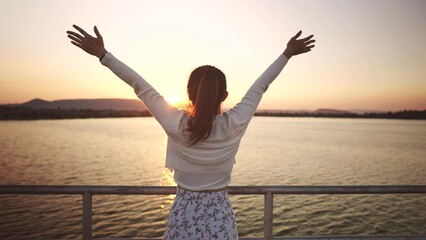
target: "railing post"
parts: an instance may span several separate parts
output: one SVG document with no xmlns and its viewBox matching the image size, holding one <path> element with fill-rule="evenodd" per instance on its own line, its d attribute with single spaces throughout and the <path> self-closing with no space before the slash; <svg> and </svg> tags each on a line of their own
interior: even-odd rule
<svg viewBox="0 0 426 240">
<path fill-rule="evenodd" d="M 273 195 L 271 192 L 267 192 L 265 195 L 264 204 L 264 238 L 270 240 L 268 239 L 272 239 L 273 235 Z"/>
<path fill-rule="evenodd" d="M 92 240 L 92 194 L 86 191 L 83 194 L 83 240 Z"/>
</svg>

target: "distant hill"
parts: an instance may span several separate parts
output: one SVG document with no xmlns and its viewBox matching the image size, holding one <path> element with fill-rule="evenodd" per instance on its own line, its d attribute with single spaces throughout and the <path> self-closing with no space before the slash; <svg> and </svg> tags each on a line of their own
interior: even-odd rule
<svg viewBox="0 0 426 240">
<path fill-rule="evenodd" d="M 147 109 L 141 100 L 125 99 L 77 99 L 63 100 L 47 101 L 39 98 L 20 104 L 20 106 L 32 108 L 37 109 L 72 109 L 76 110 L 80 109 L 103 110 L 130 111 L 146 111 Z"/>
</svg>

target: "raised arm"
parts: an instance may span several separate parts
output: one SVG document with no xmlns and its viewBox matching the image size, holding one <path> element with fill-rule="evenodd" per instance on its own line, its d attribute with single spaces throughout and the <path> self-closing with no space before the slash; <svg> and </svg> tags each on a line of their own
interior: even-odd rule
<svg viewBox="0 0 426 240">
<path fill-rule="evenodd" d="M 311 44 L 316 41 L 312 39 L 313 35 L 300 39 L 296 39 L 301 36 L 302 31 L 300 31 L 290 39 L 285 50 L 263 73 L 253 84 L 249 89 L 241 101 L 231 109 L 228 112 L 233 119 L 235 123 L 239 126 L 241 130 L 245 129 L 253 116 L 259 104 L 264 92 L 268 89 L 269 86 L 280 73 L 291 57 L 308 52 L 316 45 Z"/>
<path fill-rule="evenodd" d="M 176 116 L 182 113 L 175 107 L 167 103 L 167 102 L 152 86 L 133 70 L 115 57 L 105 49 L 102 36 L 100 34 L 96 26 L 93 28 L 97 37 L 95 38 L 79 27 L 75 25 L 72 26 L 80 32 L 78 33 L 71 31 L 67 31 L 68 37 L 72 40 L 71 43 L 80 48 L 86 52 L 99 58 L 102 64 L 109 68 L 116 75 L 132 87 L 137 95 L 144 103 L 148 109 L 164 129 L 167 132 L 174 128 L 177 123 L 173 121 L 180 119 Z"/>
</svg>

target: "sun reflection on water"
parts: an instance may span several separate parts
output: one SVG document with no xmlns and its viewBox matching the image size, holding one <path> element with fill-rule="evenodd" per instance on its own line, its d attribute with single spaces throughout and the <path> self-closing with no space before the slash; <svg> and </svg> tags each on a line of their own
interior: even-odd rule
<svg viewBox="0 0 426 240">
<path fill-rule="evenodd" d="M 173 178 L 173 174 L 170 170 L 165 168 L 162 172 L 163 176 L 163 179 L 160 180 L 160 185 L 163 186 L 176 186 L 176 183 Z M 166 202 L 172 204 L 176 196 L 175 194 L 170 194 L 172 195 L 168 195 L 167 200 Z M 164 206 L 161 206 L 161 208 L 164 208 Z"/>
</svg>

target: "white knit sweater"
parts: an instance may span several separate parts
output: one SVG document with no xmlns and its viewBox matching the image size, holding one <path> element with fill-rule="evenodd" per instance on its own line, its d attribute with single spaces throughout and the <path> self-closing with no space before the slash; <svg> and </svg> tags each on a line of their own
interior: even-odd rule
<svg viewBox="0 0 426 240">
<path fill-rule="evenodd" d="M 208 139 L 200 141 L 194 145 L 190 146 L 187 138 L 189 133 L 187 129 L 188 117 L 186 113 L 167 103 L 163 97 L 147 82 L 133 70 L 113 56 L 110 52 L 100 61 L 120 78 L 132 87 L 137 95 L 144 103 L 151 113 L 164 129 L 168 137 L 167 145 L 166 162 L 165 166 L 174 172 L 174 179 L 179 186 L 193 191 L 220 189 L 229 185 L 233 166 L 240 143 L 250 121 L 254 114 L 263 94 L 273 80 L 277 77 L 288 61 L 282 53 L 251 86 L 241 101 L 231 109 L 222 113 L 215 118 L 211 135 Z"/>
</svg>

